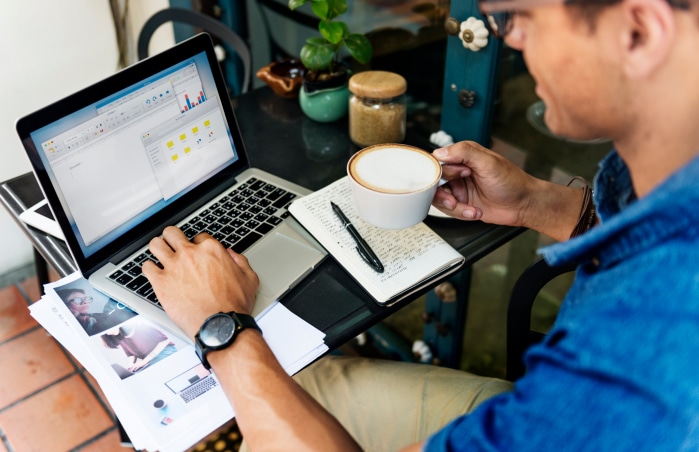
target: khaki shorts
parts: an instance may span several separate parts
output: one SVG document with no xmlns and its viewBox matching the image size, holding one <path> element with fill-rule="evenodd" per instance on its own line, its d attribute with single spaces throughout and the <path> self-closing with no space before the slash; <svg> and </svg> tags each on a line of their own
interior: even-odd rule
<svg viewBox="0 0 699 452">
<path fill-rule="evenodd" d="M 466 372 L 430 365 L 361 358 L 327 356 L 297 374 L 294 379 L 303 387 L 343 425 L 366 451 L 376 452 L 397 450 L 408 445 L 427 438 L 457 417 L 469 412 L 482 402 L 495 395 L 512 389 L 512 383 L 500 379 L 477 376 Z M 247 450 L 244 444 L 242 450 Z"/>
</svg>

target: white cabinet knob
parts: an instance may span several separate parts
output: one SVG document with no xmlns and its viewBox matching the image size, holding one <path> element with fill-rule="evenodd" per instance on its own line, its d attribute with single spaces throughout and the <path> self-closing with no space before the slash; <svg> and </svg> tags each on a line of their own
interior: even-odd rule
<svg viewBox="0 0 699 452">
<path fill-rule="evenodd" d="M 475 52 L 487 46 L 489 33 L 483 21 L 475 18 L 476 17 L 470 17 L 465 21 L 461 22 L 459 37 L 461 40 L 464 47 Z"/>
</svg>

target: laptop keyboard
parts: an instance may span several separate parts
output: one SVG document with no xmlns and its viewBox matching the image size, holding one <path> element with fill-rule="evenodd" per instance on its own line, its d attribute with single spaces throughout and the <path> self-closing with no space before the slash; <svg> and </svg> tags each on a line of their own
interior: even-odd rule
<svg viewBox="0 0 699 452">
<path fill-rule="evenodd" d="M 268 182 L 252 177 L 179 227 L 190 240 L 199 233 L 206 232 L 223 244 L 227 248 L 231 248 L 238 253 L 243 252 L 272 230 L 290 215 L 287 208 L 297 196 Z M 147 259 L 160 264 L 148 249 L 109 275 L 113 281 L 162 308 L 148 280 L 142 273 L 141 266 Z"/>
<path fill-rule="evenodd" d="M 188 403 L 218 385 L 217 381 L 213 377 L 207 376 L 202 380 L 196 383 L 190 387 L 180 392 L 180 396 L 185 403 Z"/>
</svg>

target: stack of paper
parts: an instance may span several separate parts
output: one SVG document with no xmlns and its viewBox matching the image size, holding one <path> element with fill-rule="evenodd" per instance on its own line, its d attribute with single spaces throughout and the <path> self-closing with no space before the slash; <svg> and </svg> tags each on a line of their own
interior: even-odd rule
<svg viewBox="0 0 699 452">
<path fill-rule="evenodd" d="M 134 446 L 138 450 L 178 451 L 190 447 L 231 419 L 235 414 L 214 374 L 205 369 L 197 357 L 192 343 L 166 327 L 142 316 L 95 290 L 78 272 L 45 287 L 45 296 L 30 307 L 31 315 L 74 356 L 97 381 Z M 256 318 L 266 340 L 287 373 L 293 374 L 327 351 L 323 333 L 296 316 L 278 302 Z"/>
</svg>

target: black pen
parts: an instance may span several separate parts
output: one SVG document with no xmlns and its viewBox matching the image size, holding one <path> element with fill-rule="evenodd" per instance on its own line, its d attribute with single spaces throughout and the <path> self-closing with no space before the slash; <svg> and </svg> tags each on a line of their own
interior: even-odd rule
<svg viewBox="0 0 699 452">
<path fill-rule="evenodd" d="M 342 223 L 345 228 L 353 238 L 357 244 L 356 248 L 361 257 L 373 268 L 379 273 L 383 273 L 384 269 L 383 265 L 367 243 L 360 235 L 356 229 L 342 211 L 335 203 L 331 202 L 331 207 Z"/>
</svg>

